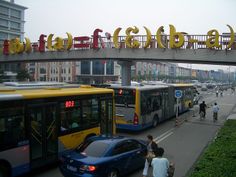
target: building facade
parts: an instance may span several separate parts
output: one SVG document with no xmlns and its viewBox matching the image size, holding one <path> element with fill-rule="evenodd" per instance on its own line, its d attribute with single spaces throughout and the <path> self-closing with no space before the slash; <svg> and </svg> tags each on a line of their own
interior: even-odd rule
<svg viewBox="0 0 236 177">
<path fill-rule="evenodd" d="M 115 62 L 110 60 L 104 61 L 97 60 L 95 61 L 89 61 L 85 60 L 87 61 L 69 62 L 61 62 L 39 63 L 30 63 L 27 65 L 27 69 L 29 73 L 31 76 L 32 80 L 37 81 L 47 81 L 66 82 L 71 83 L 92 84 L 97 84 L 104 83 L 110 81 L 115 81 L 119 80 L 120 72 L 120 66 Z"/>
<path fill-rule="evenodd" d="M 0 46 L 1 50 L 4 40 L 9 39 L 19 38 L 22 42 L 24 38 L 24 26 L 25 20 L 24 22 L 25 13 L 24 13 L 27 8 L 23 6 L 14 3 L 14 0 L 9 1 L 1 0 L 0 1 Z M 0 70 L 7 71 L 16 72 L 20 69 L 24 68 L 24 65 L 22 65 L 18 63 L 13 63 L 15 64 L 1 64 L 0 66 Z"/>
</svg>

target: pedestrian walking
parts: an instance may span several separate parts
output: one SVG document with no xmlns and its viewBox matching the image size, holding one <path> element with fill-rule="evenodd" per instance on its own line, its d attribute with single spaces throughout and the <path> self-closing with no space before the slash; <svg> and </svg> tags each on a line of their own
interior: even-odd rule
<svg viewBox="0 0 236 177">
<path fill-rule="evenodd" d="M 218 107 L 217 103 L 214 103 L 212 110 L 213 112 L 213 120 L 214 122 L 217 121 L 218 117 L 219 105 Z"/>
<path fill-rule="evenodd" d="M 152 159 L 151 166 L 152 164 L 153 170 L 153 177 L 167 177 L 168 175 L 169 166 L 169 162 L 167 158 L 162 157 L 164 153 L 164 149 L 160 147 L 161 148 L 158 148 L 156 152 L 154 153 L 156 153 L 156 157 Z"/>
<path fill-rule="evenodd" d="M 154 158 L 157 151 L 158 147 L 157 143 L 154 141 L 153 140 L 153 136 L 151 135 L 147 135 L 148 142 L 147 147 L 147 153 L 144 167 L 143 172 L 143 177 L 146 177 L 147 176 L 149 167 L 151 164 L 152 159 Z"/>
<path fill-rule="evenodd" d="M 206 114 L 206 110 L 207 106 L 205 103 L 205 101 L 204 101 L 199 105 L 199 109 L 200 119 L 201 119 L 205 118 Z"/>
<path fill-rule="evenodd" d="M 216 97 L 218 97 L 219 91 L 217 89 L 216 93 Z"/>
<path fill-rule="evenodd" d="M 223 97 L 223 90 L 220 91 L 220 96 Z"/>
</svg>

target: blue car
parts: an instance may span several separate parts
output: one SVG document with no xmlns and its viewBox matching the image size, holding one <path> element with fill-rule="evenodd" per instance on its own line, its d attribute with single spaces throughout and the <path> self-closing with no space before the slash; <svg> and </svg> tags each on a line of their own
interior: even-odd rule
<svg viewBox="0 0 236 177">
<path fill-rule="evenodd" d="M 66 177 L 116 177 L 125 175 L 134 171 L 144 166 L 145 161 L 145 157 L 147 150 L 146 142 L 144 141 L 131 138 L 117 136 L 117 137 L 96 136 L 90 138 L 80 145 L 77 149 L 66 152 L 60 157 L 60 169 L 62 173 Z"/>
</svg>

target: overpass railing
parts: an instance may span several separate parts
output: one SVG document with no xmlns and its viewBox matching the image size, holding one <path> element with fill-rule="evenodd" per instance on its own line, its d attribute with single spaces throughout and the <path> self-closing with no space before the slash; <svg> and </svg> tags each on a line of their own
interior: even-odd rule
<svg viewBox="0 0 236 177">
<path fill-rule="evenodd" d="M 184 42 L 183 46 L 178 49 L 209 49 L 206 45 L 206 41 L 209 40 L 210 36 L 208 35 L 197 35 L 183 34 L 184 36 Z M 74 38 L 72 42 L 72 46 L 69 50 L 85 50 L 92 49 L 93 47 L 93 37 L 86 37 L 86 41 L 78 41 Z M 236 39 L 231 47 L 232 48 L 227 49 L 227 47 L 230 43 L 231 39 L 229 34 L 222 34 L 224 35 L 219 35 L 219 41 L 220 47 L 214 47 L 210 49 L 219 50 L 235 50 L 236 48 Z M 99 36 L 98 44 L 98 48 L 115 48 L 114 41 L 114 37 L 110 37 L 108 38 Z M 144 35 L 132 35 L 131 43 L 135 41 L 135 40 L 138 41 L 139 45 L 140 46 L 136 48 L 143 48 L 146 44 L 148 36 Z M 127 36 L 118 36 L 117 41 L 118 45 L 120 49 L 125 48 L 129 48 L 127 45 L 125 41 L 127 40 Z M 161 37 L 161 41 L 164 45 L 166 48 L 170 48 L 170 35 L 162 35 Z M 157 40 L 155 35 L 151 35 L 151 40 L 150 45 L 146 48 L 159 48 Z M 32 48 L 34 53 L 39 51 L 39 42 L 33 42 L 35 43 L 31 43 Z M 46 39 L 45 41 L 45 50 L 43 51 L 54 51 L 59 50 L 52 47 L 50 50 L 47 47 L 48 43 Z M 64 49 L 61 50 L 66 50 L 66 47 L 68 43 L 68 39 L 63 39 L 63 43 Z M 56 44 L 56 40 L 52 40 L 50 45 L 53 46 Z M 174 40 L 178 41 L 178 38 Z"/>
<path fill-rule="evenodd" d="M 206 42 L 209 37 L 208 35 L 194 35 L 184 34 L 184 45 L 179 49 L 207 49 Z M 228 35 L 219 35 L 219 44 L 222 46 L 218 48 L 214 48 L 214 49 L 219 50 L 225 50 L 229 44 L 230 42 L 230 36 Z M 139 48 L 144 48 L 145 45 L 147 41 L 147 36 L 143 35 L 135 35 L 134 38 L 135 40 L 139 41 L 140 45 Z M 119 36 L 118 39 L 118 41 L 120 48 L 129 48 L 126 46 L 125 39 L 126 41 L 126 36 Z M 152 39 L 149 47 L 147 48 L 159 48 L 155 35 L 152 35 L 151 37 Z M 162 40 L 162 42 L 166 48 L 170 48 L 169 43 L 170 39 L 170 35 L 164 35 L 166 36 L 162 36 L 162 38 L 166 38 Z M 104 36 L 102 39 L 107 47 L 115 48 L 113 42 L 109 41 Z M 236 41 L 234 41 L 234 43 L 233 47 L 228 50 L 236 49 Z M 196 41 L 197 42 L 192 42 L 192 41 Z M 91 41 L 92 43 L 92 38 Z"/>
<path fill-rule="evenodd" d="M 184 45 L 179 49 L 207 49 L 206 42 L 209 37 L 208 35 L 194 35 L 184 34 Z M 109 40 L 105 37 L 100 37 L 99 44 L 99 48 L 115 48 L 114 41 L 113 43 L 113 38 L 112 36 Z M 219 50 L 225 50 L 229 44 L 230 42 L 230 36 L 228 35 L 219 35 L 219 44 L 222 46 L 218 48 L 214 48 L 212 49 Z M 147 41 L 147 36 L 145 35 L 133 35 L 133 40 L 137 40 L 138 41 L 140 45 L 138 48 L 144 48 L 145 45 Z M 125 41 L 127 37 L 128 36 L 119 36 L 118 38 L 118 42 L 119 48 L 130 48 L 126 45 Z M 148 48 L 159 48 L 155 35 L 151 35 L 151 42 Z M 166 38 L 161 42 L 165 45 L 166 48 L 170 48 L 169 43 L 170 39 L 170 35 L 164 35 L 166 36 L 162 36 L 162 38 Z M 88 49 L 92 48 L 93 40 L 92 36 L 87 43 L 88 45 L 89 43 L 89 47 L 83 47 L 79 49 Z M 236 42 L 235 40 L 233 46 L 229 49 L 227 50 L 235 50 L 236 48 Z M 76 41 L 73 41 L 74 44 L 76 44 Z M 76 49 L 73 46 L 72 49 Z M 192 42 L 192 41 L 196 41 L 197 42 Z"/>
</svg>

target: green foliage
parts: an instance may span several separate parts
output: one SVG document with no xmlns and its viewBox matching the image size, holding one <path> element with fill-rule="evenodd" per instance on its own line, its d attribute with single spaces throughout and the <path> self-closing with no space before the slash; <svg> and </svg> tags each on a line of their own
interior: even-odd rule
<svg viewBox="0 0 236 177">
<path fill-rule="evenodd" d="M 17 80 L 20 81 L 24 81 L 28 79 L 30 79 L 30 77 L 29 73 L 25 70 L 21 70 L 17 72 Z"/>
<path fill-rule="evenodd" d="M 236 177 L 236 121 L 234 120 L 228 120 L 225 124 L 221 129 L 217 137 L 212 144 L 210 144 L 208 148 L 206 150 L 203 155 L 197 163 L 192 174 L 189 175 L 189 177 Z"/>
</svg>

